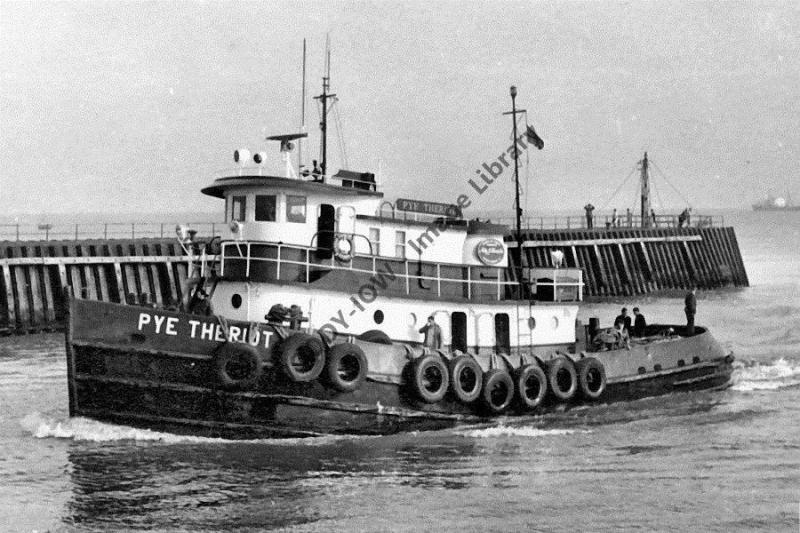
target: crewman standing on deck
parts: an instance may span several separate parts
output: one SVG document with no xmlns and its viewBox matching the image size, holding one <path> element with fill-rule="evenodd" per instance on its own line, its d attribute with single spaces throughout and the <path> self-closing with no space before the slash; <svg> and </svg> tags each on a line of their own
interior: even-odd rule
<svg viewBox="0 0 800 533">
<path fill-rule="evenodd" d="M 586 225 L 587 229 L 593 229 L 593 212 L 595 208 L 590 202 L 584 208 L 586 215 Z"/>
<path fill-rule="evenodd" d="M 424 335 L 424 340 L 423 345 L 428 348 L 435 349 L 441 348 L 442 340 L 441 329 L 439 325 L 435 323 L 434 316 L 432 315 L 428 317 L 427 324 L 418 331 Z"/>
<path fill-rule="evenodd" d="M 690 292 L 685 296 L 685 312 L 687 320 L 687 335 L 690 336 L 694 335 L 694 323 L 697 303 L 696 296 L 696 287 L 693 286 Z"/>
</svg>

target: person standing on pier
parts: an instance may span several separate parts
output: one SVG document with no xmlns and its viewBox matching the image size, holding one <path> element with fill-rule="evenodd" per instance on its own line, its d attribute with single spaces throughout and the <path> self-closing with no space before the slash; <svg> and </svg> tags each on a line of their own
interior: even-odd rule
<svg viewBox="0 0 800 533">
<path fill-rule="evenodd" d="M 622 324 L 622 327 L 629 336 L 632 329 L 631 322 L 632 324 L 631 318 L 628 314 L 628 311 L 626 307 L 621 308 L 621 314 L 617 316 L 614 322 L 614 326 L 617 327 L 618 324 Z"/>
<path fill-rule="evenodd" d="M 617 210 L 618 209 L 614 208 L 611 220 L 611 227 L 616 227 L 618 224 Z"/>
<path fill-rule="evenodd" d="M 691 291 L 685 296 L 685 312 L 687 320 L 687 335 L 690 336 L 694 335 L 694 323 L 697 303 L 696 296 L 696 287 L 692 287 Z"/>
<path fill-rule="evenodd" d="M 595 208 L 591 203 L 587 203 L 584 207 L 586 214 L 586 225 L 587 229 L 593 229 L 593 212 Z"/>
</svg>

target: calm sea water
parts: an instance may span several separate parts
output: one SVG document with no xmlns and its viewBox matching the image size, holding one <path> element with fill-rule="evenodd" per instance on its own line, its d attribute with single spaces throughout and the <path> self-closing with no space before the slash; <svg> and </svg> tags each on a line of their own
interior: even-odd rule
<svg viewBox="0 0 800 533">
<path fill-rule="evenodd" d="M 746 289 L 702 293 L 699 299 L 698 323 L 710 326 L 716 337 L 737 355 L 736 385 L 726 391 L 677 395 L 502 422 L 495 426 L 372 438 L 335 438 L 239 442 L 178 437 L 67 417 L 66 371 L 62 336 L 53 334 L 0 339 L 0 531 L 95 531 L 138 530 L 187 531 L 380 531 L 391 530 L 534 531 L 798 531 L 800 507 L 800 213 L 728 213 L 727 222 L 735 226 L 752 286 Z M 639 305 L 650 321 L 682 321 L 681 298 L 644 298 L 586 306 L 580 315 L 610 321 L 622 305 Z"/>
</svg>

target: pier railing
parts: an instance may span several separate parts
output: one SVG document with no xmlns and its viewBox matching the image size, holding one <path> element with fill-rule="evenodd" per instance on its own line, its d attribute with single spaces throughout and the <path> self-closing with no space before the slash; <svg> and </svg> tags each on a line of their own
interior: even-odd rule
<svg viewBox="0 0 800 533">
<path fill-rule="evenodd" d="M 637 215 L 628 216 L 623 213 L 616 216 L 610 215 L 595 215 L 592 219 L 591 228 L 585 215 L 577 216 L 545 216 L 535 217 L 531 216 L 523 217 L 521 222 L 524 229 L 545 230 L 550 229 L 605 229 L 628 228 L 643 229 L 642 217 Z M 692 214 L 688 220 L 682 220 L 681 215 L 657 215 L 653 217 L 648 217 L 649 228 L 660 229 L 686 227 L 705 228 L 725 226 L 724 217 L 720 215 L 698 215 Z M 491 221 L 511 226 L 515 224 L 514 217 L 501 217 Z"/>
<path fill-rule="evenodd" d="M 0 241 L 76 240 L 109 239 L 168 238 L 175 236 L 178 223 L 174 222 L 152 222 L 104 223 L 56 224 L 47 223 L 33 224 L 0 224 Z M 211 237 L 216 235 L 225 228 L 225 224 L 220 222 L 179 223 L 188 230 L 195 230 L 198 237 Z"/>
</svg>

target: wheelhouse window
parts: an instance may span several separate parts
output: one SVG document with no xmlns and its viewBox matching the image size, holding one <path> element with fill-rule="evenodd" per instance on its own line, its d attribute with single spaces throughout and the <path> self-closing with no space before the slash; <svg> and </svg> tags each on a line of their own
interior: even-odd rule
<svg viewBox="0 0 800 533">
<path fill-rule="evenodd" d="M 306 196 L 287 195 L 287 221 L 297 223 L 306 223 Z"/>
<path fill-rule="evenodd" d="M 396 231 L 395 236 L 395 256 L 402 259 L 406 259 L 406 231 Z"/>
<path fill-rule="evenodd" d="M 371 253 L 374 255 L 380 255 L 380 228 L 369 228 L 369 238 L 371 249 Z"/>
<path fill-rule="evenodd" d="M 268 221 L 272 222 L 276 221 L 276 195 L 257 195 L 255 198 L 255 221 Z"/>
<path fill-rule="evenodd" d="M 231 220 L 243 222 L 246 220 L 246 196 L 232 196 L 232 205 Z"/>
</svg>

